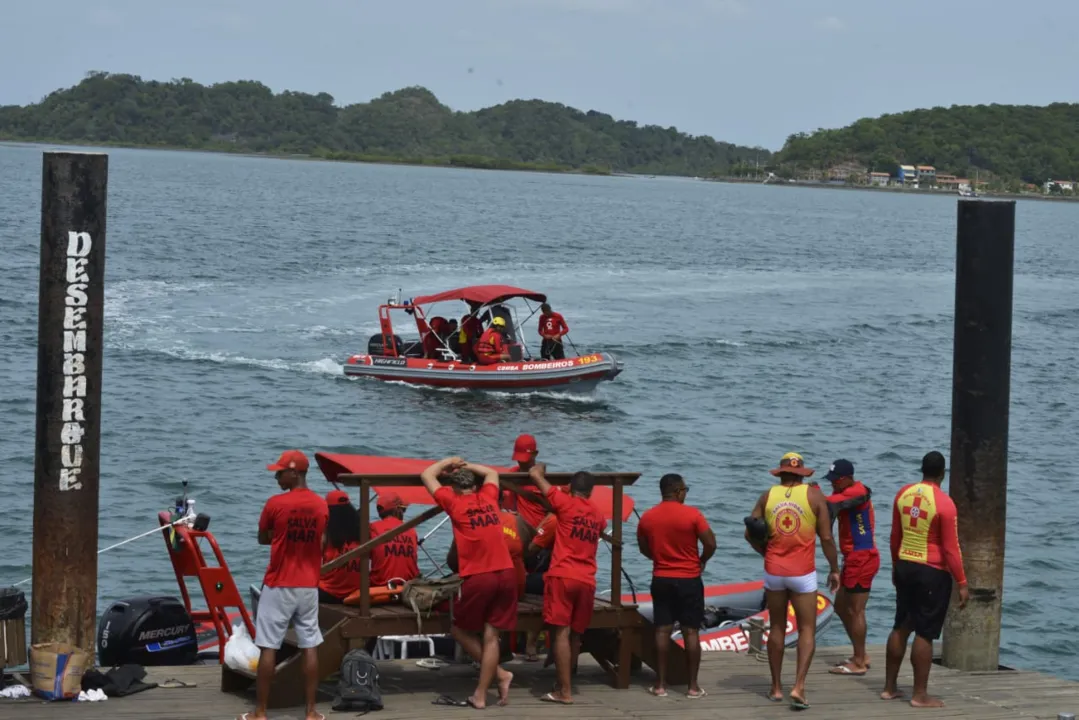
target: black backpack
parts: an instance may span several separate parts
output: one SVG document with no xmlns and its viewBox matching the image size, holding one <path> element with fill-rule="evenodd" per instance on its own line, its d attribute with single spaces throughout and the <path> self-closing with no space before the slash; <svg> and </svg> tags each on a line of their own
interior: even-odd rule
<svg viewBox="0 0 1079 720">
<path fill-rule="evenodd" d="M 348 652 L 342 660 L 338 690 L 332 706 L 334 711 L 356 710 L 365 712 L 384 709 L 379 682 L 379 673 L 377 665 L 369 653 L 362 649 L 356 649 Z"/>
</svg>

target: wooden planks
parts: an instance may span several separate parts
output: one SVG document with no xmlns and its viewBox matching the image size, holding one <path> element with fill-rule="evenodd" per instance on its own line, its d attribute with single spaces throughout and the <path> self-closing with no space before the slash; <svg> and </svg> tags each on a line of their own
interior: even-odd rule
<svg viewBox="0 0 1079 720">
<path fill-rule="evenodd" d="M 647 669 L 633 679 L 628 691 L 611 689 L 606 675 L 589 659 L 582 655 L 579 675 L 575 678 L 576 706 L 571 710 L 539 700 L 554 682 L 554 669 L 517 661 L 506 666 L 515 674 L 510 707 L 500 709 L 492 704 L 487 712 L 521 718 L 593 718 L 598 720 L 677 717 L 681 720 L 711 720 L 716 717 L 761 718 L 790 718 L 788 705 L 768 702 L 764 697 L 770 684 L 767 663 L 741 653 L 705 653 L 700 678 L 709 696 L 695 701 L 683 697 L 684 688 L 672 687 L 669 698 L 653 698 L 645 691 L 655 678 Z M 844 720 L 880 720 L 905 717 L 972 718 L 983 720 L 1055 718 L 1058 712 L 1079 712 L 1079 683 L 1021 670 L 969 675 L 935 665 L 930 680 L 931 691 L 945 699 L 946 708 L 934 711 L 915 710 L 903 701 L 879 701 L 885 663 L 883 647 L 870 648 L 873 668 L 865 678 L 830 675 L 827 668 L 848 656 L 850 648 L 818 648 L 806 688 L 813 716 Z M 197 689 L 154 689 L 126 698 L 114 698 L 102 703 L 50 703 L 0 700 L 0 716 L 32 720 L 49 720 L 72 717 L 88 720 L 234 718 L 252 708 L 254 698 L 228 694 L 219 691 L 219 665 L 147 669 L 152 681 L 174 677 L 199 683 Z M 470 665 L 452 665 L 433 671 L 417 667 L 414 661 L 380 662 L 385 709 L 377 714 L 380 720 L 427 720 L 439 713 L 472 717 L 472 711 L 432 706 L 431 701 L 443 693 L 463 699 L 473 688 L 476 676 Z M 302 720 L 301 707 L 270 711 L 274 720 Z M 785 688 L 793 681 L 795 654 L 791 649 L 784 660 Z M 910 690 L 910 662 L 904 663 L 900 677 L 901 688 Z M 318 709 L 332 718 L 327 694 Z"/>
</svg>

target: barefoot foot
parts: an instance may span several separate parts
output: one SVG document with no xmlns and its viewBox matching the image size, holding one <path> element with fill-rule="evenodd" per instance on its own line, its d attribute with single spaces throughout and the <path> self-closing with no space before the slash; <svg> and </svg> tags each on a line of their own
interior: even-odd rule
<svg viewBox="0 0 1079 720">
<path fill-rule="evenodd" d="M 926 694 L 922 694 L 911 697 L 910 706 L 918 708 L 940 708 L 944 707 L 944 702 L 938 698 L 932 697 Z"/>
<path fill-rule="evenodd" d="M 509 691 L 514 675 L 513 673 L 504 670 L 499 674 L 498 683 L 498 692 L 499 696 L 498 705 L 503 706 L 507 705 L 509 701 Z"/>
<path fill-rule="evenodd" d="M 892 700 L 897 699 L 902 697 L 903 695 L 902 691 L 897 689 L 893 690 L 887 690 L 887 689 L 881 692 L 880 697 L 883 700 Z"/>
</svg>

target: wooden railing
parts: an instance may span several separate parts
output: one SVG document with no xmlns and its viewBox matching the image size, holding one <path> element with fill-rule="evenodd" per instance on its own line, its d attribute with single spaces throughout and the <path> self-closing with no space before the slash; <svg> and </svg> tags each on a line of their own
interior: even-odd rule
<svg viewBox="0 0 1079 720">
<path fill-rule="evenodd" d="M 359 556 L 361 560 L 360 585 L 360 615 L 370 617 L 370 553 L 375 548 L 435 517 L 443 511 L 436 505 L 392 530 L 364 542 L 321 566 L 322 576 Z M 617 607 L 621 606 L 623 486 L 635 484 L 641 473 L 592 473 L 597 486 L 612 487 L 612 532 L 603 536 L 611 543 L 612 556 L 611 571 L 611 604 Z M 341 474 L 334 480 L 338 485 L 360 488 L 360 538 L 369 537 L 371 489 L 382 487 L 423 487 L 419 474 Z M 523 487 L 536 486 L 526 472 L 499 473 L 501 487 L 521 496 Z M 546 473 L 546 480 L 553 486 L 567 486 L 575 473 Z M 534 498 L 550 512 L 551 508 L 546 497 L 539 495 Z"/>
</svg>

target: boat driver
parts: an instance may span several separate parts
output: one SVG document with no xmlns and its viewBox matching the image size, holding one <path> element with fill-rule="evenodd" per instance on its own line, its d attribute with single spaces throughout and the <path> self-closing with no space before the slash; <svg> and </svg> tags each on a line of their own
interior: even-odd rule
<svg viewBox="0 0 1079 720">
<path fill-rule="evenodd" d="M 475 346 L 475 353 L 479 364 L 490 365 L 510 361 L 511 357 L 506 339 L 504 335 L 506 322 L 502 317 L 496 316 L 491 319 L 491 325 L 485 330 Z"/>
</svg>

